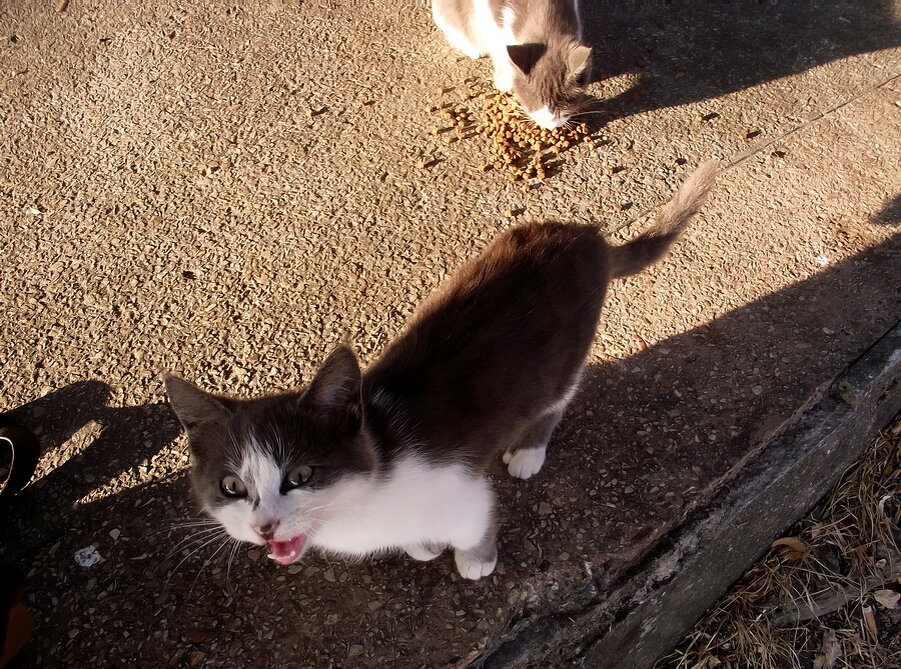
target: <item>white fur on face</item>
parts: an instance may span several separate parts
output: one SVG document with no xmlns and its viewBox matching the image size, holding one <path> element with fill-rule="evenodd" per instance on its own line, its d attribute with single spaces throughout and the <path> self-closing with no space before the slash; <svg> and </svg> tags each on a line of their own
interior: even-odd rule
<svg viewBox="0 0 901 669">
<path fill-rule="evenodd" d="M 546 129 L 555 129 L 564 125 L 567 121 L 568 117 L 564 115 L 560 115 L 552 113 L 547 106 L 529 113 L 530 118 L 539 126 Z"/>
<path fill-rule="evenodd" d="M 285 541 L 305 533 L 315 524 L 316 518 L 307 511 L 315 505 L 311 503 L 314 493 L 299 488 L 282 495 L 281 488 L 285 474 L 269 452 L 252 438 L 244 449 L 244 456 L 239 466 L 233 468 L 248 490 L 247 498 L 234 500 L 211 511 L 214 516 L 232 536 L 240 540 L 261 545 L 265 543 L 255 529 L 272 522 L 279 522 L 273 538 L 277 541 Z"/>
</svg>

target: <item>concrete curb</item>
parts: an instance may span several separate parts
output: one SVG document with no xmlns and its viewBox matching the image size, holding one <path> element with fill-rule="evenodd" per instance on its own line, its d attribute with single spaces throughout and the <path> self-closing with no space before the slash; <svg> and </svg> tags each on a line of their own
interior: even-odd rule
<svg viewBox="0 0 901 669">
<path fill-rule="evenodd" d="M 520 667 L 574 665 L 606 669 L 646 669 L 667 653 L 715 601 L 763 553 L 777 535 L 803 515 L 835 485 L 847 467 L 855 462 L 883 426 L 901 409 L 901 321 L 854 362 L 800 412 L 707 503 L 677 529 L 659 541 L 651 552 L 612 583 L 593 582 L 595 596 L 586 601 L 584 586 L 575 586 L 574 599 L 583 601 L 578 611 L 567 610 L 568 629 L 549 623 L 559 618 L 559 611 L 548 611 L 546 616 L 535 615 L 510 638 L 482 655 L 475 664 L 482 667 L 516 666 Z M 576 629 L 582 641 L 573 644 Z"/>
</svg>

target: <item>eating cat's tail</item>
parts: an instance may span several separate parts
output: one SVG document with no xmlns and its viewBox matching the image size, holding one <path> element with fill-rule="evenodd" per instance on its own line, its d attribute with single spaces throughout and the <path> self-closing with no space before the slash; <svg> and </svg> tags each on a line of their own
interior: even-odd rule
<svg viewBox="0 0 901 669">
<path fill-rule="evenodd" d="M 624 245 L 612 248 L 610 255 L 612 279 L 626 277 L 637 273 L 661 258 L 685 228 L 691 218 L 699 211 L 714 183 L 717 170 L 717 161 L 709 160 L 700 164 L 681 186 L 673 197 L 661 210 L 650 229 Z"/>
</svg>

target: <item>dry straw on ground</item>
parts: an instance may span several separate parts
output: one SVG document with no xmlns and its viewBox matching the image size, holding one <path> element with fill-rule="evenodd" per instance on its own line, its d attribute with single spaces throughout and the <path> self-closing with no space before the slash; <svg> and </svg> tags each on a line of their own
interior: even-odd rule
<svg viewBox="0 0 901 669">
<path fill-rule="evenodd" d="M 657 669 L 834 669 L 866 667 L 874 669 L 901 668 L 901 635 L 898 630 L 898 592 L 901 587 L 901 557 L 899 553 L 899 522 L 901 518 L 901 416 L 881 434 L 861 460 L 849 470 L 831 494 L 787 536 L 774 542 L 771 551 L 754 566 L 683 640 L 676 650 L 657 664 Z"/>
</svg>

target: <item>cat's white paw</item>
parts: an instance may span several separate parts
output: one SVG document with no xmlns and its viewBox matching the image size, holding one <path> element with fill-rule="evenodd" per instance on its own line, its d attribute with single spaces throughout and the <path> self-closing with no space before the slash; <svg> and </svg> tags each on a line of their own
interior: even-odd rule
<svg viewBox="0 0 901 669">
<path fill-rule="evenodd" d="M 493 51 L 491 55 L 493 67 L 493 83 L 498 90 L 504 92 L 511 92 L 513 88 L 514 78 L 514 73 L 513 66 L 504 50 L 500 52 Z"/>
<path fill-rule="evenodd" d="M 513 77 L 512 73 L 502 72 L 496 72 L 494 76 L 494 84 L 496 89 L 502 92 L 509 93 L 513 90 Z"/>
<path fill-rule="evenodd" d="M 486 55 L 487 54 L 477 46 L 471 43 L 461 41 L 457 46 L 458 50 L 459 50 L 471 59 L 476 60 Z"/>
<path fill-rule="evenodd" d="M 508 471 L 511 476 L 522 479 L 527 479 L 536 474 L 540 471 L 544 463 L 546 454 L 546 447 L 540 447 L 538 448 L 528 448 L 515 450 L 512 454 L 508 451 L 504 453 L 503 460 L 508 466 Z"/>
<path fill-rule="evenodd" d="M 458 571 L 462 577 L 471 580 L 475 580 L 489 575 L 494 571 L 497 561 L 496 552 L 490 560 L 484 560 L 480 559 L 471 553 L 457 549 L 455 552 L 455 561 Z"/>
<path fill-rule="evenodd" d="M 405 552 L 414 559 L 420 561 L 429 561 L 438 557 L 441 553 L 441 551 L 437 551 L 437 552 L 426 546 L 421 544 L 412 544 L 404 547 Z"/>
</svg>

